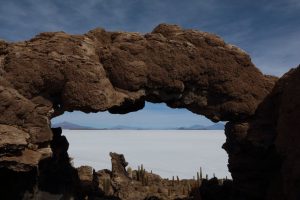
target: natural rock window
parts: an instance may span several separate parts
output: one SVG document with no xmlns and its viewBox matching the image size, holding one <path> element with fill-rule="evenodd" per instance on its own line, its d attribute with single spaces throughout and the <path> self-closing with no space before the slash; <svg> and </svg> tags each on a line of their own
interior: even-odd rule
<svg viewBox="0 0 300 200">
<path fill-rule="evenodd" d="M 146 102 L 165 103 L 172 108 L 185 108 L 194 113 L 205 116 L 214 122 L 228 121 L 225 128 L 226 142 L 223 146 L 229 157 L 229 169 L 233 178 L 228 199 L 249 199 L 253 200 L 272 199 L 280 199 L 298 200 L 299 196 L 299 115 L 299 67 L 290 71 L 280 79 L 262 74 L 252 63 L 249 55 L 242 50 L 225 42 L 219 37 L 213 34 L 194 30 L 187 30 L 175 25 L 161 24 L 150 33 L 144 34 L 121 32 L 109 32 L 102 29 L 96 29 L 82 35 L 70 35 L 63 32 L 42 33 L 28 41 L 12 43 L 0 40 L 0 193 L 4 199 L 12 199 L 35 198 L 40 195 L 39 191 L 43 190 L 69 198 L 74 197 L 82 199 L 87 195 L 103 197 L 103 189 L 94 191 L 94 177 L 89 168 L 80 170 L 82 176 L 70 165 L 67 151 L 69 145 L 59 129 L 51 129 L 49 120 L 67 111 L 97 112 L 104 111 L 123 114 L 142 109 Z M 124 157 L 112 154 L 117 162 L 117 168 L 122 170 L 127 165 Z M 205 186 L 202 191 L 210 191 Z M 150 196 L 146 199 L 158 199 Z"/>
<path fill-rule="evenodd" d="M 206 173 L 210 177 L 216 176 L 220 178 L 231 177 L 227 167 L 228 159 L 226 152 L 221 148 L 224 142 L 225 144 L 224 123 L 214 123 L 202 116 L 196 115 L 184 109 L 173 109 L 161 104 L 155 104 L 147 103 L 145 109 L 123 115 L 104 113 L 86 114 L 78 112 L 66 113 L 63 115 L 52 119 L 52 127 L 61 127 L 63 130 L 62 134 L 66 136 L 70 144 L 69 153 L 75 166 L 87 165 L 91 166 L 96 170 L 111 168 L 109 152 L 116 152 L 124 154 L 131 168 L 138 168 L 142 163 L 149 171 L 151 170 L 164 178 L 170 178 L 178 176 L 181 178 L 190 179 L 196 176 L 201 166 L 204 176 Z"/>
</svg>

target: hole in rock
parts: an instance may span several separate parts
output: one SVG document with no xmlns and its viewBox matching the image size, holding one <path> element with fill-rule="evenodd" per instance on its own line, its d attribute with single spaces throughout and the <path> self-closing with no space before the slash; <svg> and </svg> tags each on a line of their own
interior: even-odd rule
<svg viewBox="0 0 300 200">
<path fill-rule="evenodd" d="M 214 123 L 203 116 L 194 114 L 185 109 L 172 109 L 163 104 L 146 103 L 144 109 L 126 114 L 111 114 L 107 112 L 91 113 L 88 114 L 76 111 L 72 112 L 67 112 L 51 120 L 52 127 L 63 127 L 63 133 L 68 139 L 70 146 L 68 151 L 75 167 L 86 165 L 92 166 L 96 171 L 102 169 L 111 169 L 111 164 L 109 152 L 115 152 L 120 154 L 124 154 L 126 160 L 132 169 L 136 169 L 142 164 L 147 171 L 157 174 L 164 178 L 170 178 L 177 176 L 190 179 L 196 176 L 201 166 L 204 177 L 207 173 L 210 178 L 215 174 L 219 178 L 231 177 L 227 167 L 228 157 L 225 151 L 221 148 L 226 139 L 224 132 L 224 123 Z"/>
</svg>

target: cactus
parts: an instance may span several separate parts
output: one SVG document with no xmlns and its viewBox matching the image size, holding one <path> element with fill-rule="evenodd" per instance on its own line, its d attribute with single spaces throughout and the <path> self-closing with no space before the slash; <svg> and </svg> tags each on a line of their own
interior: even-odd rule
<svg viewBox="0 0 300 200">
<path fill-rule="evenodd" d="M 200 172 L 197 172 L 197 186 L 200 187 L 202 183 L 202 179 L 203 181 L 202 176 L 202 170 L 200 167 Z"/>
<path fill-rule="evenodd" d="M 196 180 L 195 183 L 195 188 L 199 188 L 200 184 L 200 180 Z"/>
<path fill-rule="evenodd" d="M 213 178 L 216 178 L 215 173 L 213 173 Z"/>
<path fill-rule="evenodd" d="M 146 171 L 143 166 L 143 163 L 140 168 L 140 166 L 138 166 L 138 169 L 136 173 L 137 175 L 137 181 L 141 181 L 142 183 L 142 185 L 148 185 L 148 177 L 146 175 Z"/>
<path fill-rule="evenodd" d="M 110 190 L 110 178 L 105 178 L 103 181 L 103 190 L 105 195 L 108 195 Z"/>
<path fill-rule="evenodd" d="M 180 180 L 178 176 L 176 176 L 177 182 L 179 185 Z"/>
<path fill-rule="evenodd" d="M 200 179 L 203 180 L 202 167 L 200 167 Z"/>
<path fill-rule="evenodd" d="M 128 167 L 127 170 L 128 175 L 131 179 L 133 177 L 132 172 L 132 168 L 130 167 Z"/>
<path fill-rule="evenodd" d="M 138 166 L 138 169 L 136 173 L 136 178 L 138 182 L 140 179 L 140 166 Z"/>
<path fill-rule="evenodd" d="M 206 178 L 208 181 L 208 174 L 206 174 Z"/>
<path fill-rule="evenodd" d="M 145 186 L 149 185 L 148 184 L 148 180 L 149 182 L 148 176 L 146 176 L 144 175 L 141 181 L 142 181 L 142 185 Z"/>
<path fill-rule="evenodd" d="M 137 175 L 137 181 L 142 181 L 143 180 L 145 171 L 144 170 L 143 165 L 140 166 L 142 167 L 138 166 Z"/>
<path fill-rule="evenodd" d="M 172 184 L 173 188 L 175 184 L 175 179 L 173 175 L 172 177 Z"/>
<path fill-rule="evenodd" d="M 144 182 L 145 187 L 146 186 L 150 185 L 149 184 L 149 177 L 147 175 Z"/>
<path fill-rule="evenodd" d="M 191 189 L 190 183 L 187 183 L 187 192 L 190 193 Z"/>
</svg>

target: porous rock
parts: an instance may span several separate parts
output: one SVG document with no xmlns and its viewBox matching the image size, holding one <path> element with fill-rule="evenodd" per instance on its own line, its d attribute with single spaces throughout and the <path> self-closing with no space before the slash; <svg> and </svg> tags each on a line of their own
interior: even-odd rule
<svg viewBox="0 0 300 200">
<path fill-rule="evenodd" d="M 38 168 L 41 161 L 61 154 L 49 150 L 53 136 L 50 126 L 50 119 L 67 111 L 79 110 L 85 112 L 93 112 L 106 111 L 123 114 L 144 108 L 145 101 L 157 103 L 163 102 L 172 108 L 185 108 L 197 114 L 203 115 L 215 122 L 220 121 L 230 121 L 226 126 L 227 142 L 223 145 L 229 155 L 229 168 L 232 174 L 233 182 L 241 193 L 250 195 L 252 199 L 263 199 L 267 195 L 273 195 L 276 190 L 283 198 L 292 199 L 298 197 L 295 184 L 299 179 L 298 130 L 299 109 L 298 102 L 299 68 L 292 71 L 280 79 L 274 88 L 277 78 L 263 75 L 252 63 L 249 55 L 242 50 L 225 42 L 216 35 L 195 30 L 184 29 L 175 25 L 161 24 L 150 33 L 145 34 L 122 32 L 109 32 L 102 29 L 95 29 L 83 35 L 72 35 L 61 32 L 42 33 L 30 40 L 12 43 L 0 41 L 0 153 L 0 168 L 16 173 L 20 172 L 32 174 Z M 66 149 L 62 148 L 51 148 L 61 152 Z M 274 177 L 278 178 L 276 184 L 271 184 Z"/>
<path fill-rule="evenodd" d="M 145 101 L 156 102 L 165 102 L 169 106 L 175 108 L 186 108 L 193 112 L 204 115 L 214 121 L 224 120 L 228 121 L 245 118 L 254 114 L 256 108 L 273 87 L 274 79 L 263 75 L 252 63 L 249 56 L 243 51 L 231 45 L 226 44 L 222 39 L 215 35 L 195 30 L 187 30 L 175 25 L 161 24 L 154 29 L 152 33 L 145 34 L 118 32 L 108 32 L 102 29 L 95 29 L 83 35 L 71 35 L 61 32 L 42 33 L 28 41 L 12 43 L 1 42 L 1 59 L 0 94 L 1 100 L 0 109 L 2 114 L 0 118 L 0 124 L 17 126 L 28 134 L 27 147 L 51 142 L 50 119 L 67 111 L 80 110 L 84 112 L 95 112 L 108 110 L 114 113 L 125 113 L 143 108 Z"/>
</svg>

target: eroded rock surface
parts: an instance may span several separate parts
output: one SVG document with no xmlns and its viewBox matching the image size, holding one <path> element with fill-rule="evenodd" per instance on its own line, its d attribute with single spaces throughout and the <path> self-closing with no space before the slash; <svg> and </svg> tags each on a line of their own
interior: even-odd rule
<svg viewBox="0 0 300 200">
<path fill-rule="evenodd" d="M 145 101 L 154 102 L 163 102 L 173 108 L 185 108 L 195 113 L 204 115 L 213 121 L 229 121 L 226 127 L 227 142 L 224 146 L 229 155 L 229 168 L 238 191 L 243 195 L 250 195 L 250 199 L 263 199 L 268 194 L 273 195 L 272 191 L 280 191 L 280 195 L 287 199 L 297 196 L 295 183 L 300 179 L 297 169 L 299 159 L 297 135 L 299 128 L 290 124 L 299 124 L 298 93 L 293 91 L 298 87 L 299 68 L 289 73 L 281 79 L 272 90 L 277 78 L 263 75 L 252 63 L 250 57 L 243 50 L 224 42 L 219 36 L 195 30 L 186 30 L 174 25 L 161 24 L 150 33 L 145 34 L 120 32 L 108 32 L 103 29 L 95 29 L 83 35 L 70 35 L 63 32 L 42 33 L 28 41 L 12 43 L 0 41 L 0 163 L 0 168 L 15 173 L 25 173 L 34 174 L 43 160 L 52 159 L 53 163 L 66 162 L 56 155 L 68 157 L 63 153 L 68 148 L 62 144 L 54 148 L 53 135 L 50 126 L 50 119 L 67 111 L 79 110 L 85 112 L 96 112 L 108 110 L 112 113 L 119 113 L 123 114 L 144 108 Z M 277 177 L 284 185 L 270 184 L 271 178 L 280 171 L 289 175 Z"/>
<path fill-rule="evenodd" d="M 13 43 L 6 43 L 2 41 L 0 51 L 1 61 L 0 66 L 1 72 L 0 83 L 1 111 L 0 124 L 14 126 L 28 133 L 27 148 L 32 149 L 37 146 L 49 143 L 52 135 L 49 124 L 49 119 L 66 111 L 80 110 L 86 112 L 95 112 L 108 110 L 114 113 L 125 113 L 143 108 L 145 100 L 153 102 L 165 102 L 170 106 L 176 108 L 184 107 L 198 114 L 202 114 L 215 121 L 224 120 L 228 121 L 245 118 L 253 114 L 257 106 L 271 90 L 274 80 L 265 76 L 252 64 L 249 56 L 243 51 L 231 45 L 227 44 L 219 37 L 208 33 L 192 30 L 185 30 L 177 26 L 162 24 L 155 28 L 152 33 L 145 34 L 118 32 L 107 32 L 102 29 L 95 29 L 84 35 L 69 35 L 63 32 L 43 33 L 28 41 Z"/>
</svg>

